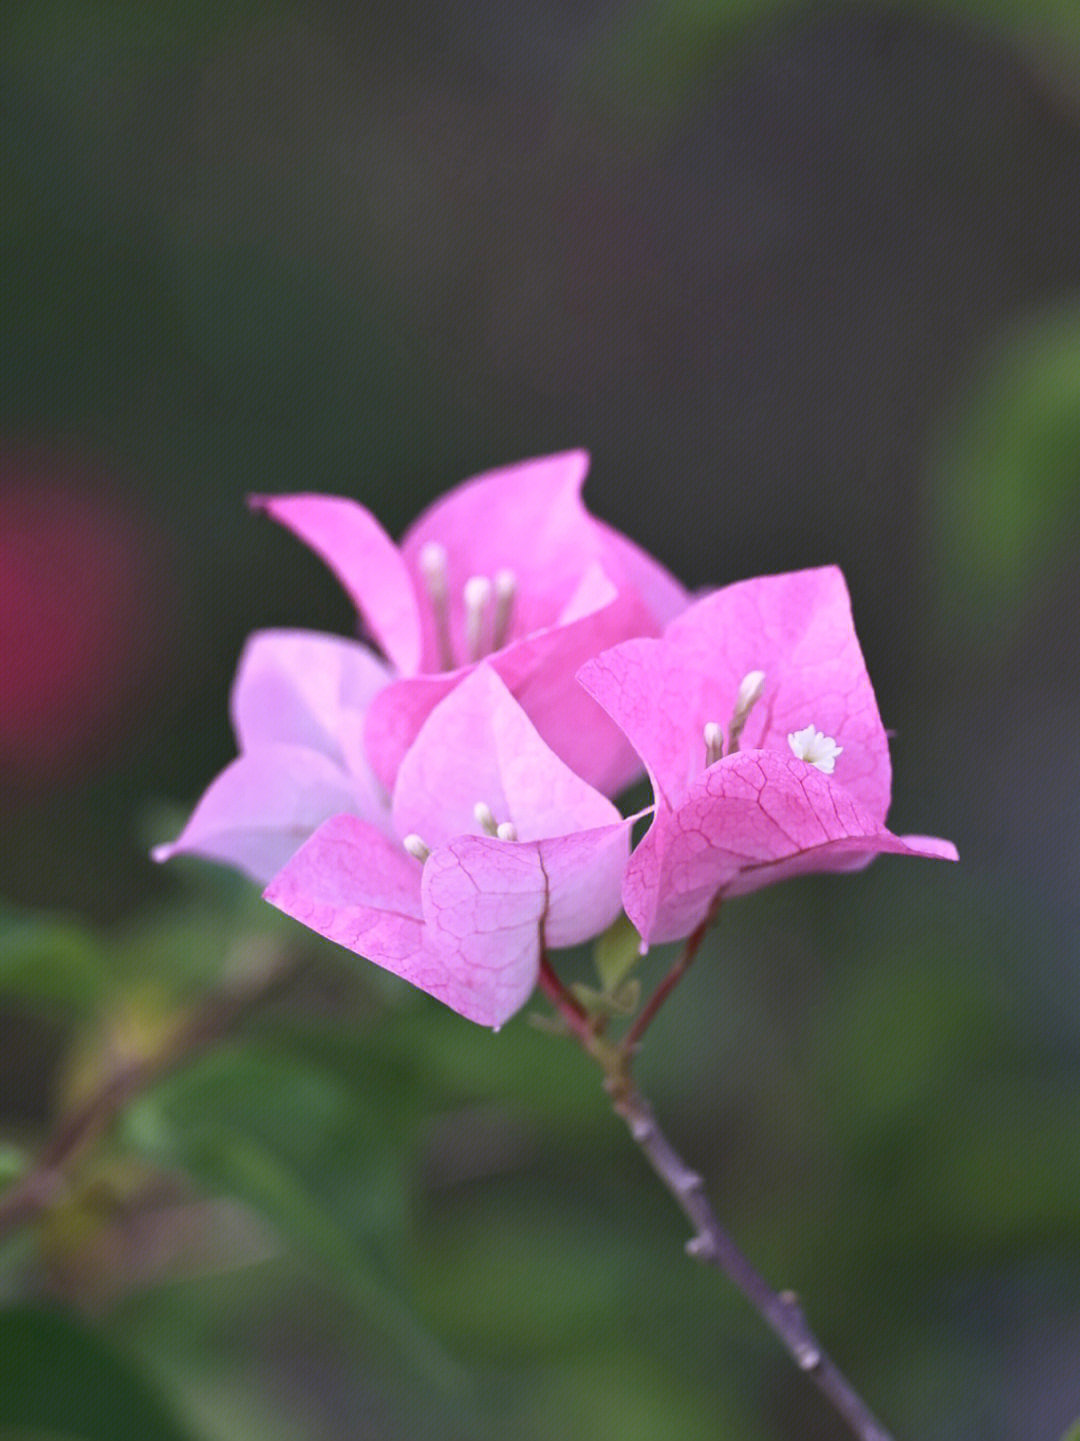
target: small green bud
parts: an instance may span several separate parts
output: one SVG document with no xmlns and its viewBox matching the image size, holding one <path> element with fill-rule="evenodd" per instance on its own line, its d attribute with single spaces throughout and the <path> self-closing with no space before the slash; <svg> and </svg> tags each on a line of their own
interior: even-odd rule
<svg viewBox="0 0 1080 1441">
<path fill-rule="evenodd" d="M 629 975 L 641 959 L 641 939 L 626 915 L 621 914 L 597 940 L 594 947 L 594 963 L 604 994 L 613 994 L 625 978 Z"/>
</svg>

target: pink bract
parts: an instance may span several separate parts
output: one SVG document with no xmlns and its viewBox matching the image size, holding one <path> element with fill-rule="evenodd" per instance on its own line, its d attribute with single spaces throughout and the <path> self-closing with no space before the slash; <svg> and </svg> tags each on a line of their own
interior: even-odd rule
<svg viewBox="0 0 1080 1441">
<path fill-rule="evenodd" d="M 630 739 L 649 771 L 657 804 L 653 824 L 630 860 L 624 886 L 624 906 L 646 942 L 674 940 L 687 935 L 700 924 L 717 898 L 741 894 L 798 873 L 858 869 L 884 851 L 956 859 L 952 843 L 928 837 L 896 837 L 884 825 L 892 788 L 888 745 L 852 621 L 848 592 L 840 571 L 830 567 L 744 581 L 704 597 L 671 622 L 661 639 L 629 639 L 584 665 L 578 678 Z M 765 674 L 760 696 L 751 706 L 734 752 L 728 747 L 740 686 L 757 671 Z M 811 726 L 839 747 L 834 760 L 820 766 L 798 755 L 798 735 Z M 727 753 L 709 763 L 704 728 L 719 726 Z"/>
<path fill-rule="evenodd" d="M 476 1023 L 497 1027 L 524 1004 L 536 984 L 543 948 L 576 944 L 602 932 L 618 913 L 631 827 L 606 798 L 576 775 L 549 749 L 493 668 L 481 664 L 431 710 L 398 773 L 389 832 L 351 814 L 326 820 L 264 891 L 269 901 L 304 924 L 418 986 Z M 504 840 L 487 833 L 475 813 L 479 802 L 511 833 Z"/>
<path fill-rule="evenodd" d="M 368 630 L 397 670 L 399 676 L 382 691 L 368 721 L 367 756 L 383 784 L 391 790 L 402 759 L 431 709 L 485 657 L 528 711 L 544 739 L 590 783 L 612 795 L 641 772 L 631 749 L 593 701 L 574 684 L 574 672 L 583 661 L 614 642 L 636 635 L 654 635 L 688 603 L 686 592 L 663 567 L 623 536 L 589 515 L 580 497 L 589 459 L 579 450 L 527 461 L 468 480 L 430 507 L 406 533 L 399 548 L 362 504 L 344 497 L 301 495 L 256 498 L 253 503 L 296 534 L 323 558 L 347 590 Z M 479 638 L 470 636 L 465 591 L 472 577 L 494 584 L 500 576 L 512 576 L 513 594 L 503 624 L 497 623 L 495 598 L 488 601 Z M 440 584 L 446 587 L 445 622 L 441 627 L 427 569 L 433 553 L 443 558 Z"/>
<path fill-rule="evenodd" d="M 349 812 L 383 829 L 390 826 L 388 800 L 363 756 L 362 734 L 365 709 L 387 680 L 387 670 L 362 644 L 302 631 L 271 631 L 252 634 L 244 649 L 232 691 L 231 709 L 240 755 L 211 783 L 176 841 L 156 847 L 152 855 L 160 862 L 185 852 L 233 865 L 263 884 L 274 875 L 326 818 Z"/>
</svg>

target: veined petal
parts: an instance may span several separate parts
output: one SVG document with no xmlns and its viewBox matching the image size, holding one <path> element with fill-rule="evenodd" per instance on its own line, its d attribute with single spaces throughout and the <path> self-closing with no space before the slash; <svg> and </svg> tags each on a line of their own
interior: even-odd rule
<svg viewBox="0 0 1080 1441">
<path fill-rule="evenodd" d="M 689 606 L 691 598 L 684 586 L 671 575 L 663 565 L 628 538 L 599 519 L 594 521 L 603 541 L 601 564 L 620 590 L 631 589 L 637 594 L 658 626 L 665 626 Z"/>
<path fill-rule="evenodd" d="M 432 941 L 456 987 L 458 1002 L 455 1008 L 481 1024 L 499 1026 L 529 999 L 539 974 L 541 927 L 547 904 L 546 883 L 537 848 L 480 836 L 461 836 L 434 851 L 423 869 L 423 907 Z"/>
<path fill-rule="evenodd" d="M 516 642 L 489 658 L 487 664 L 502 678 L 544 740 L 575 773 L 604 794 L 615 795 L 640 775 L 641 765 L 624 736 L 574 678 L 581 664 L 617 638 L 650 629 L 652 623 L 636 596 L 627 592 L 563 625 L 552 626 Z M 365 721 L 365 748 L 374 771 L 388 791 L 392 788 L 405 755 L 430 712 L 473 668 L 440 675 L 416 677 L 394 681 L 374 698 Z"/>
<path fill-rule="evenodd" d="M 622 908 L 622 885 L 629 856 L 633 817 L 611 825 L 536 842 L 547 884 L 548 902 L 544 923 L 544 935 L 547 946 L 554 949 L 576 945 L 602 933 L 616 918 Z"/>
<path fill-rule="evenodd" d="M 463 677 L 471 671 L 471 667 L 461 671 L 404 677 L 390 683 L 373 701 L 364 718 L 364 748 L 375 775 L 388 793 L 393 791 L 400 766 L 429 714 L 442 699 L 453 691 Z"/>
<path fill-rule="evenodd" d="M 693 732 L 694 716 L 705 709 L 701 698 L 707 686 L 707 674 L 700 669 L 688 668 L 677 651 L 661 640 L 646 637 L 626 640 L 586 661 L 576 675 L 581 686 L 615 722 L 645 763 L 658 802 L 676 805 L 704 763 L 703 723 Z"/>
<path fill-rule="evenodd" d="M 619 913 L 621 882 L 627 856 L 631 821 L 620 821 L 613 825 L 537 842 L 506 842 L 483 836 L 460 836 L 433 852 L 424 869 L 423 905 L 433 941 L 444 956 L 469 1007 L 457 1006 L 472 1019 L 498 1026 L 528 1001 L 537 981 L 542 948 L 572 945 L 601 933 Z"/>
<path fill-rule="evenodd" d="M 398 670 L 406 675 L 415 673 L 421 666 L 421 618 L 414 584 L 401 552 L 371 513 L 356 501 L 344 497 L 301 494 L 286 496 L 252 497 L 251 504 L 288 528 L 319 555 L 339 579 L 381 647 Z"/>
<path fill-rule="evenodd" d="M 702 773 L 678 808 L 659 807 L 651 830 L 631 858 L 624 887 L 624 903 L 628 915 L 649 943 L 677 939 L 689 934 L 704 917 L 718 893 L 730 898 L 801 873 L 857 870 L 883 852 L 956 859 L 950 843 L 919 837 L 908 840 L 893 835 L 850 793 L 812 766 L 780 752 L 755 750 L 729 756 Z"/>
<path fill-rule="evenodd" d="M 241 751 L 272 743 L 291 743 L 319 751 L 374 782 L 362 753 L 362 718 L 373 697 L 388 683 L 392 675 L 368 648 L 357 642 L 312 632 L 283 630 L 255 632 L 244 646 L 231 696 L 231 715 Z"/>
<path fill-rule="evenodd" d="M 473 1014 L 470 990 L 434 943 L 424 922 L 420 888 L 424 868 L 400 844 L 351 816 L 337 816 L 326 822 L 268 885 L 263 895 L 276 907 L 318 933 L 394 973 L 468 1017 L 492 1025 L 485 1014 Z"/>
<path fill-rule="evenodd" d="M 237 867 L 261 884 L 276 873 L 325 819 L 343 811 L 379 818 L 369 810 L 370 801 L 353 779 L 329 757 L 305 747 L 276 744 L 260 746 L 240 756 L 221 772 L 202 797 L 177 840 L 154 848 L 153 859 L 163 862 L 178 854 L 194 854 Z"/>
<path fill-rule="evenodd" d="M 891 773 L 887 742 L 852 621 L 850 602 L 842 574 L 834 566 L 744 581 L 712 593 L 689 607 L 669 625 L 659 644 L 629 640 L 583 667 L 579 680 L 629 736 L 651 773 L 659 795 L 676 807 L 695 780 L 703 759 L 702 732 L 706 722 L 726 723 L 743 679 L 752 672 L 764 672 L 764 693 L 751 710 L 742 735 L 742 748 L 789 750 L 786 736 L 812 724 L 844 748 L 834 770 L 837 781 L 879 821 L 884 821 L 890 797 Z"/>
<path fill-rule="evenodd" d="M 423 513 L 402 538 L 402 554 L 416 585 L 421 585 L 420 554 L 427 543 L 441 544 L 447 554 L 451 633 L 456 655 L 465 656 L 464 615 L 460 601 L 466 581 L 474 574 L 491 578 L 502 568 L 514 573 L 518 584 L 510 633 L 514 639 L 553 623 L 587 566 L 599 558 L 600 548 L 595 525 L 581 501 L 580 492 L 588 466 L 588 456 L 580 450 L 532 459 L 485 473 L 459 485 Z M 434 653 L 433 637 L 428 637 L 424 652 Z"/>
<path fill-rule="evenodd" d="M 579 576 L 577 584 L 556 618 L 556 625 L 564 626 L 592 615 L 615 600 L 620 590 L 599 564 L 593 563 Z"/>
<path fill-rule="evenodd" d="M 393 800 L 394 821 L 399 833 L 420 832 L 431 847 L 476 830 L 474 807 L 479 800 L 490 807 L 499 821 L 512 821 L 522 842 L 615 823 L 620 818 L 612 803 L 571 770 L 543 741 L 533 724 L 492 667 L 481 664 L 429 713 L 398 771 Z"/>
</svg>

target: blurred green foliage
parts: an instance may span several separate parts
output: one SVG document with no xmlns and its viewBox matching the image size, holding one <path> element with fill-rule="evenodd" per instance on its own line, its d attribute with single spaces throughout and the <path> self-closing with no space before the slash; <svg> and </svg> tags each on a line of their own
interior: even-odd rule
<svg viewBox="0 0 1080 1441">
<path fill-rule="evenodd" d="M 744 52 L 745 46 L 828 12 L 817 0 L 649 0 L 629 8 L 608 44 L 594 56 L 578 83 L 591 99 L 652 128 L 698 99 L 718 65 Z M 1059 69 L 1067 85 L 1080 55 L 1080 13 L 1072 0 L 926 0 L 893 0 L 889 4 L 870 2 L 860 8 L 897 17 L 908 14 L 969 25 L 984 33 L 1010 36 L 1048 68 Z"/>
<path fill-rule="evenodd" d="M 1080 322 L 1074 313 L 1058 311 L 1026 323 L 1020 332 L 995 348 L 969 386 L 963 409 L 951 417 L 935 461 L 933 574 L 942 613 L 968 641 L 985 651 L 1014 639 L 1031 621 L 1030 609 L 1071 565 L 1080 537 Z"/>
<path fill-rule="evenodd" d="M 47 1436 L 55 1441 L 144 1441 L 149 1435 L 164 1441 L 190 1441 L 191 1433 L 177 1421 L 172 1409 L 94 1330 L 63 1314 L 21 1306 L 0 1312 L 0 1434 L 9 1439 Z"/>
<path fill-rule="evenodd" d="M 723 1280 L 683 1256 L 684 1224 L 611 1113 L 593 1071 L 571 1042 L 536 1031 L 520 1016 L 495 1038 L 363 963 L 292 928 L 240 883 L 192 863 L 172 912 L 82 941 L 87 954 L 111 953 L 119 986 L 97 996 L 97 1021 L 83 1012 L 84 972 L 71 966 L 74 925 L 40 926 L 29 1005 L 71 997 L 68 1051 L 58 1095 L 80 1095 L 116 1061 L 116 1024 L 150 994 L 160 1015 L 192 1002 L 192 975 L 172 966 L 175 943 L 200 957 L 203 988 L 265 968 L 268 953 L 300 964 L 292 985 L 225 1040 L 142 1093 L 73 1174 L 70 1198 L 38 1226 L 39 1250 L 9 1262 L 8 1296 L 47 1294 L 96 1317 L 89 1342 L 75 1319 L 57 1320 L 40 1346 L 104 1346 L 155 1381 L 193 1435 L 208 1438 L 398 1435 L 424 1423 L 449 1436 L 548 1436 L 552 1414 L 570 1435 L 644 1441 L 668 1420 L 681 1437 L 771 1441 L 818 1405 Z M 1080 1091 L 1017 1016 L 1003 955 L 984 937 L 923 906 L 924 879 L 882 870 L 826 882 L 817 923 L 762 896 L 734 906 L 651 1032 L 640 1069 L 679 1144 L 702 1167 L 726 1220 L 769 1275 L 799 1289 L 821 1333 L 902 1434 L 959 1436 L 920 1403 L 926 1326 L 949 1316 L 951 1287 L 1046 1256 L 1063 1263 L 1080 1224 L 1075 1168 L 1063 1164 L 1080 1142 Z M 26 1425 L 25 1392 L 0 1389 L 0 1425 Z M 875 957 L 844 974 L 830 972 L 835 947 Z M 268 1419 L 256 1379 L 271 1368 L 280 1400 Z M 789 984 L 779 993 L 762 955 L 777 951 Z M 639 961 L 649 988 L 664 973 L 665 953 Z M 86 1399 L 105 1437 L 112 1405 Z M 975 1374 L 952 1352 L 958 1388 Z M 845 886 L 840 935 L 832 911 Z M 565 974 L 588 974 L 572 956 Z"/>
</svg>

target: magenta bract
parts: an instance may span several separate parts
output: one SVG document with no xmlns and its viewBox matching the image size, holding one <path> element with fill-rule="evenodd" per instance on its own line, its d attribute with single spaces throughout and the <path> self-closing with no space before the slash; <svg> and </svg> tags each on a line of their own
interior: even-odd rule
<svg viewBox="0 0 1080 1441">
<path fill-rule="evenodd" d="M 640 773 L 639 763 L 620 733 L 573 680 L 578 665 L 605 647 L 633 635 L 654 635 L 687 604 L 687 593 L 656 561 L 586 511 L 580 493 L 589 461 L 583 452 L 570 452 L 524 462 L 468 480 L 428 509 L 396 545 L 364 506 L 348 498 L 311 495 L 258 498 L 254 503 L 310 545 L 330 566 L 352 599 L 364 623 L 399 674 L 370 709 L 367 739 L 368 760 L 386 788 L 392 789 L 400 763 L 431 709 L 485 657 L 526 708 L 543 737 L 578 773 L 607 794 L 614 794 Z"/>
<path fill-rule="evenodd" d="M 855 870 L 883 851 L 956 859 L 952 843 L 925 837 L 895 837 L 884 826 L 892 786 L 888 745 L 854 629 L 846 586 L 839 570 L 830 567 L 744 581 L 704 597 L 671 622 L 661 639 L 630 639 L 584 664 L 578 678 L 629 738 L 650 772 L 656 803 L 653 825 L 631 858 L 624 885 L 624 908 L 647 942 L 679 939 L 697 928 L 714 902 L 806 871 Z"/>
</svg>

